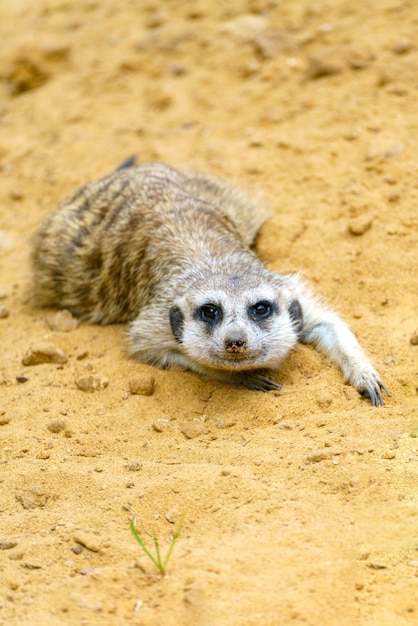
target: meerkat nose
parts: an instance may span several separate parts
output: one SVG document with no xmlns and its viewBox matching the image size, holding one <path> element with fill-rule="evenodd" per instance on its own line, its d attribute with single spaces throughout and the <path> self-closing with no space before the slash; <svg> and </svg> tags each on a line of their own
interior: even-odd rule
<svg viewBox="0 0 418 626">
<path fill-rule="evenodd" d="M 232 354 L 242 354 L 246 352 L 247 348 L 247 341 L 245 338 L 237 337 L 230 337 L 224 340 L 225 352 Z"/>
</svg>

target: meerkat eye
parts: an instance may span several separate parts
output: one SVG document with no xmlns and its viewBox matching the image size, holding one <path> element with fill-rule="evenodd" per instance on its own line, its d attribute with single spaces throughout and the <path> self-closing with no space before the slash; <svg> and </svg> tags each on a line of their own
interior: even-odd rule
<svg viewBox="0 0 418 626">
<path fill-rule="evenodd" d="M 199 312 L 201 318 L 204 322 L 211 323 L 218 321 L 221 317 L 221 311 L 216 305 L 212 304 L 206 304 L 201 307 Z"/>
<path fill-rule="evenodd" d="M 261 301 L 252 306 L 251 311 L 251 315 L 254 320 L 264 319 L 270 316 L 272 312 L 272 306 L 270 302 L 265 301 Z"/>
</svg>

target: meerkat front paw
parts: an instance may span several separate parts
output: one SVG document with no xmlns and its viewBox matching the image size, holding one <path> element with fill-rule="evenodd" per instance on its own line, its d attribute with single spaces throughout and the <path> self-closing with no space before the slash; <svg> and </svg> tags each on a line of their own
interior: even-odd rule
<svg viewBox="0 0 418 626">
<path fill-rule="evenodd" d="M 252 374 L 247 373 L 242 379 L 241 385 L 251 390 L 257 391 L 261 391 L 265 392 L 274 390 L 279 391 L 283 387 L 277 383 L 273 381 L 265 374 L 261 372 L 250 373 Z"/>
<path fill-rule="evenodd" d="M 356 372 L 352 379 L 348 381 L 362 396 L 369 398 L 373 406 L 378 406 L 384 404 L 382 393 L 382 389 L 389 397 L 391 394 L 380 379 L 379 375 L 375 370 L 371 369 L 370 371 L 362 372 Z"/>
</svg>

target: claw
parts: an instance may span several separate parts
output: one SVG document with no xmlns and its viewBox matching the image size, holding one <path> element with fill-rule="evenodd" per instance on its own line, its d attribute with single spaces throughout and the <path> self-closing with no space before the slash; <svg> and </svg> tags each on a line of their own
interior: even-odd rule
<svg viewBox="0 0 418 626">
<path fill-rule="evenodd" d="M 277 391 L 281 390 L 282 386 L 276 383 L 266 376 L 259 375 L 257 376 L 248 377 L 242 384 L 247 388 L 256 391 L 261 391 L 265 392 L 273 390 Z"/>
<path fill-rule="evenodd" d="M 384 400 L 382 394 L 382 390 L 389 396 L 391 395 L 383 383 L 377 380 L 376 384 L 369 383 L 366 388 L 360 392 L 364 397 L 368 397 L 370 399 L 372 406 L 378 407 L 380 405 L 384 406 Z"/>
</svg>

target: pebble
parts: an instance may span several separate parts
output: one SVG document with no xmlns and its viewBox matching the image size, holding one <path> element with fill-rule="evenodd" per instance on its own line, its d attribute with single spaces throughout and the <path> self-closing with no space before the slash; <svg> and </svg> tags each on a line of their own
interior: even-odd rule
<svg viewBox="0 0 418 626">
<path fill-rule="evenodd" d="M 5 412 L 6 411 L 0 411 L 0 426 L 3 425 L 10 423 L 11 419 L 11 417 L 6 415 Z"/>
<path fill-rule="evenodd" d="M 59 348 L 53 344 L 47 343 L 42 343 L 30 349 L 24 356 L 21 363 L 26 366 L 30 366 L 45 363 L 65 364 L 68 360 L 66 354 Z"/>
<path fill-rule="evenodd" d="M 370 142 L 368 151 L 365 158 L 366 161 L 377 159 L 389 159 L 393 158 L 403 152 L 404 148 L 404 144 L 400 141 L 382 137 L 377 137 L 379 138 L 375 138 Z"/>
<path fill-rule="evenodd" d="M 325 49 L 318 52 L 310 57 L 307 72 L 307 80 L 316 80 L 320 78 L 332 76 L 340 73 L 345 69 L 345 65 L 342 59 L 335 52 L 328 49 Z"/>
<path fill-rule="evenodd" d="M 27 489 L 21 491 L 16 494 L 16 500 L 21 503 L 24 509 L 28 510 L 38 508 L 42 508 L 45 506 L 49 496 L 48 492 L 40 485 L 32 485 Z"/>
<path fill-rule="evenodd" d="M 325 448 L 319 449 L 314 451 L 307 455 L 306 460 L 307 462 L 314 463 L 321 462 L 329 459 L 334 456 L 341 454 L 341 451 L 333 448 Z"/>
<path fill-rule="evenodd" d="M 107 387 L 109 383 L 108 379 L 95 375 L 81 375 L 75 379 L 75 383 L 78 389 L 84 392 L 91 392 L 103 390 Z"/>
<path fill-rule="evenodd" d="M 63 309 L 53 314 L 49 315 L 46 319 L 48 325 L 50 329 L 54 331 L 69 332 L 77 328 L 79 324 L 79 320 L 72 315 L 71 312 L 66 309 Z"/>
<path fill-rule="evenodd" d="M 410 340 L 410 344 L 416 346 L 414 345 L 418 345 L 418 329 L 411 335 Z"/>
<path fill-rule="evenodd" d="M 20 57 L 16 58 L 6 77 L 11 89 L 12 95 L 17 95 L 41 87 L 49 78 L 49 74 L 42 65 L 31 58 L 32 55 L 22 55 Z"/>
<path fill-rule="evenodd" d="M 402 39 L 397 41 L 393 44 L 393 45 L 392 49 L 395 54 L 402 55 L 407 53 L 411 50 L 413 46 L 412 42 L 408 39 Z"/>
<path fill-rule="evenodd" d="M 172 509 L 165 513 L 165 519 L 172 524 L 176 524 L 179 520 L 180 516 L 180 512 L 176 509 Z"/>
<path fill-rule="evenodd" d="M 289 54 L 296 51 L 297 47 L 298 47 L 297 42 L 294 37 L 285 31 L 281 31 L 272 29 L 269 29 L 262 32 L 255 37 L 254 42 L 257 51 L 263 59 L 270 59 L 281 54 Z"/>
<path fill-rule="evenodd" d="M 10 313 L 8 309 L 2 304 L 0 304 L 0 319 L 5 319 L 9 317 Z"/>
<path fill-rule="evenodd" d="M 217 428 L 222 429 L 224 429 L 232 427 L 237 424 L 235 423 L 238 421 L 234 418 L 229 417 L 231 418 L 220 418 L 216 424 Z"/>
<path fill-rule="evenodd" d="M 396 453 L 392 451 L 389 451 L 382 453 L 381 458 L 387 460 L 392 460 L 396 458 Z"/>
<path fill-rule="evenodd" d="M 24 196 L 23 192 L 19 189 L 12 189 L 9 193 L 10 200 L 11 199 L 15 201 L 19 201 L 23 199 L 25 197 Z"/>
<path fill-rule="evenodd" d="M 0 250 L 10 250 L 14 248 L 16 244 L 12 234 L 8 231 L 4 230 L 0 230 Z"/>
<path fill-rule="evenodd" d="M 149 396 L 153 394 L 155 381 L 153 376 L 145 374 L 138 375 L 129 381 L 129 390 L 132 395 L 142 395 Z"/>
<path fill-rule="evenodd" d="M 333 397 L 330 395 L 323 395 L 316 398 L 316 401 L 319 408 L 324 409 L 328 408 L 332 405 Z"/>
<path fill-rule="evenodd" d="M 373 221 L 371 217 L 366 215 L 364 215 L 353 218 L 349 221 L 348 228 L 349 233 L 356 236 L 360 236 L 364 234 L 371 228 Z"/>
<path fill-rule="evenodd" d="M 4 537 L 0 537 L 0 550 L 6 550 L 10 549 L 14 547 L 18 544 L 17 540 Z"/>
<path fill-rule="evenodd" d="M 74 533 L 73 538 L 74 541 L 92 552 L 98 553 L 101 549 L 101 542 L 99 538 L 91 533 L 81 530 Z"/>
<path fill-rule="evenodd" d="M 47 427 L 50 432 L 56 434 L 60 433 L 66 429 L 66 422 L 63 420 L 53 420 Z"/>
<path fill-rule="evenodd" d="M 167 423 L 167 420 L 156 419 L 152 424 L 152 427 L 155 432 L 159 432 L 160 433 L 164 431 L 166 427 Z"/>
<path fill-rule="evenodd" d="M 197 422 L 189 422 L 182 425 L 181 430 L 182 434 L 188 439 L 191 439 L 199 436 L 208 433 L 208 429 L 204 424 Z"/>
<path fill-rule="evenodd" d="M 40 452 L 36 455 L 36 459 L 42 460 L 46 460 L 50 458 L 50 452 L 46 450 Z"/>
<path fill-rule="evenodd" d="M 221 31 L 229 37 L 238 41 L 251 41 L 259 34 L 267 28 L 268 22 L 266 18 L 259 15 L 243 14 L 238 17 L 223 24 Z"/>
</svg>

